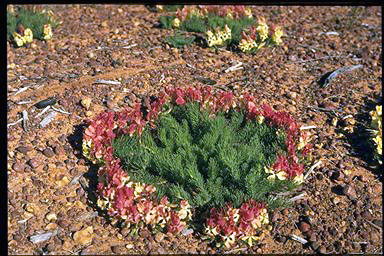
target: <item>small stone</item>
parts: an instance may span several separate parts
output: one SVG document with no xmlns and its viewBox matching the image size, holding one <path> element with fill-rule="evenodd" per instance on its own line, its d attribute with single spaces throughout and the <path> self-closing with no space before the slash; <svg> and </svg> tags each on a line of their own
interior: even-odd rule
<svg viewBox="0 0 384 256">
<path fill-rule="evenodd" d="M 17 162 L 12 165 L 12 169 L 17 172 L 21 172 L 23 169 L 23 165 L 19 162 Z"/>
<path fill-rule="evenodd" d="M 341 198 L 337 196 L 333 199 L 333 203 L 336 204 L 340 203 L 341 199 Z"/>
<path fill-rule="evenodd" d="M 68 221 L 64 219 L 60 219 L 58 222 L 58 225 L 63 228 L 64 228 L 64 229 L 68 227 L 69 225 Z"/>
<path fill-rule="evenodd" d="M 117 245 L 113 245 L 115 246 L 111 246 L 111 249 L 113 253 L 118 254 L 124 254 L 126 251 L 125 246 Z"/>
<path fill-rule="evenodd" d="M 92 117 L 93 113 L 92 111 L 86 111 L 85 114 L 86 117 Z"/>
<path fill-rule="evenodd" d="M 27 146 L 20 146 L 16 148 L 17 151 L 21 153 L 25 154 L 30 151 L 31 151 L 32 148 Z"/>
<path fill-rule="evenodd" d="M 62 136 L 58 137 L 59 141 L 63 143 L 66 142 L 67 136 L 65 135 L 60 135 Z"/>
<path fill-rule="evenodd" d="M 105 27 L 109 26 L 108 25 L 107 21 L 103 21 L 101 24 L 101 26 L 105 28 Z"/>
<path fill-rule="evenodd" d="M 63 187 L 65 186 L 70 182 L 67 176 L 63 176 L 60 180 L 56 181 L 56 183 L 59 187 Z"/>
<path fill-rule="evenodd" d="M 351 198 L 352 200 L 352 198 L 356 198 L 356 192 L 354 188 L 352 187 L 354 186 L 349 185 L 345 185 L 347 186 L 344 186 L 342 191 L 344 195 L 345 195 Z"/>
<path fill-rule="evenodd" d="M 165 235 L 161 232 L 158 232 L 155 236 L 155 238 L 156 242 L 161 243 L 159 242 L 163 241 Z"/>
<path fill-rule="evenodd" d="M 55 223 L 49 223 L 45 228 L 45 230 L 54 230 L 59 226 Z"/>
<path fill-rule="evenodd" d="M 40 160 L 37 158 L 33 158 L 31 159 L 27 162 L 29 166 L 30 165 L 33 169 L 35 169 L 41 165 L 42 164 Z"/>
<path fill-rule="evenodd" d="M 315 241 L 312 241 L 310 244 L 311 248 L 315 251 L 318 250 L 319 246 L 318 245 Z"/>
<path fill-rule="evenodd" d="M 281 243 L 283 243 L 288 239 L 284 236 L 279 234 L 278 235 L 277 234 L 275 238 L 276 240 L 277 241 Z"/>
<path fill-rule="evenodd" d="M 342 180 L 344 177 L 343 171 L 342 173 L 340 170 L 331 170 L 328 173 L 328 177 L 329 175 L 330 179 L 335 180 Z"/>
<path fill-rule="evenodd" d="M 329 234 L 333 235 L 331 236 L 336 236 L 337 234 L 337 230 L 335 228 L 331 228 L 329 231 Z"/>
<path fill-rule="evenodd" d="M 30 213 L 35 214 L 39 211 L 39 209 L 37 205 L 33 203 L 29 203 L 25 206 L 25 210 Z"/>
<path fill-rule="evenodd" d="M 307 231 L 306 233 L 308 240 L 308 241 L 312 242 L 316 241 L 316 234 L 311 230 Z"/>
<path fill-rule="evenodd" d="M 92 59 L 93 57 L 94 59 L 95 55 L 93 52 L 89 52 L 88 55 L 88 57 Z"/>
<path fill-rule="evenodd" d="M 90 103 L 91 105 L 92 100 L 91 98 L 86 96 L 87 97 L 83 97 L 81 100 L 81 102 L 80 102 L 83 107 L 88 110 L 90 107 Z"/>
<path fill-rule="evenodd" d="M 77 243 L 82 245 L 86 245 L 92 242 L 93 232 L 93 227 L 91 226 L 88 227 L 82 230 L 75 232 L 73 236 L 73 240 Z"/>
<path fill-rule="evenodd" d="M 308 232 L 310 229 L 310 225 L 307 223 L 303 221 L 301 223 L 300 221 L 299 228 L 300 229 L 302 233 Z"/>
<path fill-rule="evenodd" d="M 55 213 L 49 213 L 44 217 L 50 222 L 55 222 L 57 219 L 57 217 Z"/>
<path fill-rule="evenodd" d="M 121 229 L 120 233 L 125 237 L 127 237 L 130 233 L 131 232 L 130 228 L 126 227 L 125 227 Z"/>
<path fill-rule="evenodd" d="M 49 157 L 49 158 L 55 155 L 52 149 L 53 148 L 48 147 L 44 149 L 42 153 L 47 157 Z"/>
<path fill-rule="evenodd" d="M 65 154 L 65 151 L 63 146 L 59 145 L 58 145 L 54 147 L 54 150 L 55 154 L 61 156 Z"/>
<path fill-rule="evenodd" d="M 326 252 L 326 248 L 324 246 L 320 246 L 318 249 L 318 252 L 321 254 L 325 254 Z"/>
<path fill-rule="evenodd" d="M 128 245 L 127 243 L 125 247 L 128 249 L 132 249 L 134 246 L 134 244 L 130 243 L 128 243 Z"/>
<path fill-rule="evenodd" d="M 34 235 L 29 238 L 29 240 L 33 243 L 37 243 L 45 241 L 50 239 L 52 235 L 53 235 L 58 232 L 56 231 L 57 232 L 51 231 L 49 232 L 48 232 L 41 234 Z"/>
</svg>

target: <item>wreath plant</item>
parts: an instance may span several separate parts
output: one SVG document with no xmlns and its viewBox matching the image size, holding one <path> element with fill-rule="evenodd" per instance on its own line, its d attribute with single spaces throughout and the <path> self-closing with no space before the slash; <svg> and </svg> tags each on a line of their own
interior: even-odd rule
<svg viewBox="0 0 384 256">
<path fill-rule="evenodd" d="M 288 113 L 275 111 L 265 104 L 258 107 L 252 95 L 244 94 L 238 99 L 230 92 L 213 92 L 212 87 L 167 88 L 158 95 L 146 98 L 145 102 L 137 103 L 132 107 L 119 112 L 104 112 L 90 122 L 84 134 L 83 151 L 85 156 L 100 166 L 98 173 L 99 179 L 97 188 L 99 195 L 97 204 L 117 223 L 131 227 L 135 231 L 143 225 L 148 225 L 157 230 L 164 232 L 179 233 L 191 227 L 202 233 L 202 237 L 209 239 L 219 245 L 229 247 L 241 240 L 251 245 L 268 231 L 268 210 L 286 205 L 287 199 L 276 196 L 276 192 L 286 191 L 295 188 L 303 181 L 304 157 L 310 150 L 306 135 Z"/>
</svg>

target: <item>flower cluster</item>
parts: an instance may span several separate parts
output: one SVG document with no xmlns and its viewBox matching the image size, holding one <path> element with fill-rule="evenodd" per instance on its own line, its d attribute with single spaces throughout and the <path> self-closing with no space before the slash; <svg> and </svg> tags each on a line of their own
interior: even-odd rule
<svg viewBox="0 0 384 256">
<path fill-rule="evenodd" d="M 217 45 L 222 45 L 227 41 L 231 39 L 231 29 L 226 25 L 225 25 L 223 30 L 217 29 L 213 34 L 213 32 L 209 30 L 206 32 L 208 45 L 209 47 Z"/>
<path fill-rule="evenodd" d="M 271 34 L 269 32 L 269 28 L 265 21 L 264 17 L 260 17 L 257 26 L 251 27 L 248 34 L 243 31 L 241 40 L 239 44 L 239 48 L 244 52 L 248 52 L 254 50 L 262 48 L 268 41 L 267 39 L 278 46 L 282 42 L 281 38 L 283 34 L 282 28 L 279 26 L 272 26 Z"/>
<path fill-rule="evenodd" d="M 139 182 L 131 181 L 129 176 L 122 170 L 118 159 L 117 159 L 100 168 L 98 176 L 103 177 L 97 186 L 99 194 L 97 204 L 101 209 L 106 211 L 115 221 L 120 220 L 124 220 L 127 226 L 143 223 L 155 227 L 166 228 L 167 232 L 176 233 L 181 232 L 185 227 L 192 216 L 191 207 L 187 200 L 181 200 L 180 205 L 170 204 L 167 197 L 161 198 L 160 202 L 151 199 L 156 191 L 155 186 L 143 184 Z"/>
<path fill-rule="evenodd" d="M 210 209 L 209 216 L 206 220 L 205 225 L 205 234 L 211 239 L 219 238 L 219 242 L 218 245 L 223 244 L 228 248 L 232 246 L 236 242 L 241 240 L 252 246 L 253 242 L 262 239 L 267 231 L 266 227 L 269 223 L 268 213 L 265 205 L 254 200 L 252 199 L 244 203 L 238 208 L 233 208 L 229 203 L 225 208 L 219 209 L 214 208 Z"/>
<path fill-rule="evenodd" d="M 199 102 L 201 108 L 213 115 L 218 111 L 227 111 L 231 108 L 247 109 L 247 119 L 262 122 L 279 127 L 281 132 L 285 132 L 287 151 L 285 155 L 278 155 L 276 162 L 267 170 L 280 179 L 292 179 L 298 182 L 302 181 L 303 165 L 299 163 L 301 157 L 309 147 L 303 143 L 305 136 L 300 130 L 297 124 L 288 113 L 274 111 L 269 105 L 256 106 L 254 97 L 246 93 L 237 99 L 232 92 L 219 91 L 214 93 L 211 86 L 181 88 L 175 87 L 168 87 L 156 97 L 147 97 L 143 103 L 138 102 L 119 112 L 103 112 L 90 122 L 84 133 L 83 148 L 83 154 L 95 163 L 102 164 L 98 172 L 99 180 L 98 188 L 99 196 L 97 203 L 100 208 L 108 212 L 108 214 L 116 220 L 124 220 L 127 225 L 136 224 L 147 224 L 163 228 L 172 233 L 178 233 L 184 229 L 192 217 L 191 207 L 187 200 L 182 200 L 177 204 L 170 204 L 166 197 L 159 199 L 155 195 L 156 187 L 132 180 L 122 168 L 120 160 L 113 155 L 112 139 L 121 134 L 141 135 L 147 124 L 154 126 L 154 122 L 162 113 L 172 110 L 172 105 L 183 105 L 189 102 Z M 206 232 L 209 237 L 219 236 L 227 247 L 232 245 L 236 239 L 241 239 L 249 244 L 262 237 L 261 227 L 268 224 L 266 205 L 250 200 L 238 209 L 234 209 L 228 204 L 226 209 L 212 209 L 206 223 Z"/>
<path fill-rule="evenodd" d="M 244 17 L 252 18 L 252 12 L 250 8 L 247 8 L 243 5 L 200 5 L 199 7 L 201 11 L 204 15 L 210 14 L 214 14 L 219 16 L 222 17 L 228 17 L 234 19 L 238 19 Z"/>
<path fill-rule="evenodd" d="M 379 159 L 381 158 L 382 154 L 382 107 L 381 105 L 377 105 L 375 110 L 371 111 L 370 113 L 372 120 L 372 126 L 374 130 L 374 136 L 373 140 L 376 146 L 376 153 L 380 156 Z"/>
<path fill-rule="evenodd" d="M 31 29 L 29 28 L 24 29 L 24 26 L 21 24 L 18 25 L 17 31 L 13 32 L 13 37 L 14 41 L 19 48 L 25 44 L 29 44 L 32 43 L 33 39 L 33 34 Z"/>
</svg>

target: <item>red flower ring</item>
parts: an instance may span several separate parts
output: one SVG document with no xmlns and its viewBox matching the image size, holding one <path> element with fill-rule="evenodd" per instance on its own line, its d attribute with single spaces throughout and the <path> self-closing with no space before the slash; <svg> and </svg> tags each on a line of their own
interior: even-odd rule
<svg viewBox="0 0 384 256">
<path fill-rule="evenodd" d="M 123 134 L 141 134 L 147 123 L 154 127 L 154 122 L 162 112 L 169 110 L 172 104 L 183 105 L 189 102 L 199 102 L 201 109 L 209 110 L 212 115 L 219 111 L 226 111 L 231 108 L 246 108 L 248 120 L 265 121 L 267 124 L 278 127 L 286 134 L 287 153 L 283 155 L 278 155 L 274 164 L 270 167 L 266 168 L 266 172 L 272 174 L 269 178 L 290 179 L 301 183 L 303 175 L 303 164 L 299 164 L 299 156 L 303 156 L 308 152 L 309 144 L 298 147 L 299 142 L 306 136 L 300 129 L 298 125 L 288 113 L 275 111 L 269 106 L 265 104 L 260 107 L 256 105 L 254 97 L 245 92 L 238 100 L 231 92 L 213 93 L 212 87 L 208 86 L 198 87 L 178 88 L 168 87 L 151 102 L 148 97 L 145 102 L 147 109 L 147 113 L 143 115 L 140 103 L 135 103 L 133 107 L 129 107 L 119 112 L 103 112 L 91 121 L 84 133 L 83 152 L 86 157 L 102 165 L 98 172 L 99 178 L 97 189 L 99 193 L 98 206 L 107 211 L 115 220 L 124 219 L 128 225 L 143 223 L 167 228 L 168 232 L 177 233 L 182 231 L 191 219 L 191 207 L 187 201 L 183 200 L 177 205 L 169 203 L 167 197 L 163 197 L 159 201 L 153 200 L 156 190 L 154 186 L 132 181 L 122 168 L 120 160 L 113 156 L 112 140 L 117 136 Z M 260 239 L 264 233 L 260 233 L 261 227 L 268 224 L 268 216 L 265 204 L 251 199 L 237 208 L 232 208 L 231 203 L 222 209 L 212 208 L 205 222 L 205 232 L 211 239 L 220 236 L 226 246 L 230 246 L 239 238 L 252 246 L 252 241 Z"/>
</svg>

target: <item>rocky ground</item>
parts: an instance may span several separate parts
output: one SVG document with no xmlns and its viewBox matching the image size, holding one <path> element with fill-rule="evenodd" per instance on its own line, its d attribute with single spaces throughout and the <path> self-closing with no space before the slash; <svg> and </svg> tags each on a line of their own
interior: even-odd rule
<svg viewBox="0 0 384 256">
<path fill-rule="evenodd" d="M 382 96 L 381 7 L 252 7 L 253 13 L 284 27 L 283 45 L 276 48 L 263 48 L 255 56 L 223 50 L 216 51 L 195 45 L 179 50 L 167 46 L 162 40 L 170 31 L 156 28 L 161 13 L 151 12 L 145 6 L 124 5 L 64 5 L 51 7 L 61 24 L 54 32 L 54 38 L 47 43 L 35 40 L 29 48 L 17 48 L 7 45 L 8 63 L 8 111 L 8 254 L 79 254 L 170 253 L 221 252 L 192 234 L 177 237 L 160 233 L 153 235 L 147 230 L 142 230 L 134 237 L 106 222 L 94 206 L 95 171 L 81 156 L 81 134 L 84 128 L 84 121 L 105 110 L 117 110 L 134 100 L 134 96 L 152 94 L 166 85 L 188 86 L 202 84 L 200 76 L 217 81 L 216 86 L 223 86 L 238 93 L 247 90 L 257 95 L 261 101 L 269 102 L 275 109 L 288 111 L 304 126 L 312 126 L 313 142 L 312 165 L 322 161 L 307 177 L 303 186 L 291 195 L 296 197 L 294 208 L 275 210 L 271 215 L 272 231 L 265 239 L 252 247 L 237 247 L 228 251 L 234 253 L 376 253 L 382 253 L 382 189 L 381 176 L 350 139 L 339 134 L 352 124 L 355 117 L 368 112 Z M 42 128 L 39 124 L 53 109 L 43 112 L 32 105 L 51 96 L 57 97 L 55 108 L 60 110 L 49 124 Z M 363 67 L 339 75 L 324 89 L 316 82 L 326 73 L 339 68 L 358 64 Z M 223 71 L 241 61 L 244 69 L 227 73 Z M 30 119 L 26 128 L 22 122 L 10 125 L 20 119 L 24 110 Z M 309 242 L 304 245 L 292 239 L 292 234 L 305 239 Z M 100 79 L 118 81 L 113 84 L 99 83 Z M 91 99 L 90 106 L 80 103 L 86 99 Z"/>
</svg>

